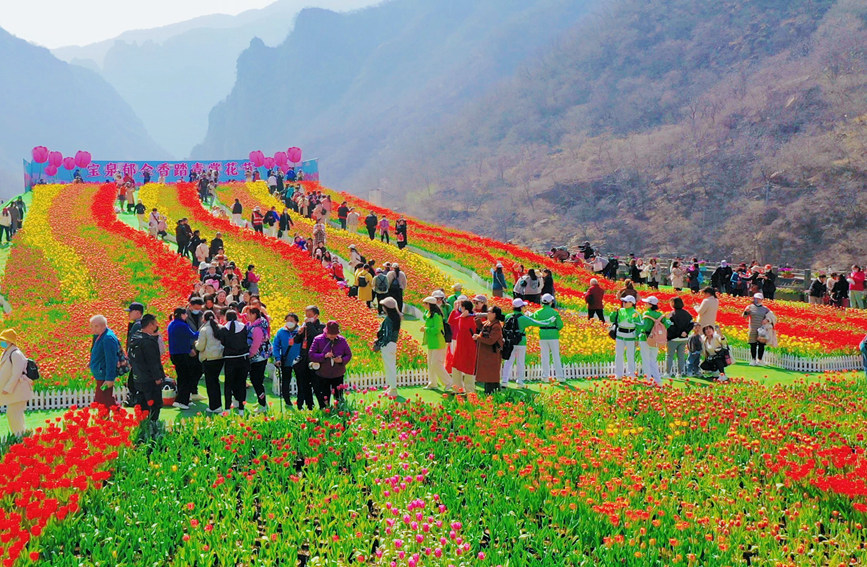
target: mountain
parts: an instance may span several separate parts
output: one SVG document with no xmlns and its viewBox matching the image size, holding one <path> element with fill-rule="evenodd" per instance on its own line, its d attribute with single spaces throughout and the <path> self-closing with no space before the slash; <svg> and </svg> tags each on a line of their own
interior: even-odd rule
<svg viewBox="0 0 867 567">
<path fill-rule="evenodd" d="M 264 8 L 246 11 L 234 16 L 219 14 L 205 16 L 155 29 L 128 31 L 114 39 L 80 47 L 65 47 L 54 50 L 55 54 L 65 60 L 99 71 L 118 91 L 142 119 L 151 135 L 177 158 L 187 157 L 193 145 L 202 139 L 206 131 L 208 111 L 229 93 L 235 81 L 235 63 L 240 53 L 256 38 L 273 45 L 282 41 L 290 31 L 295 17 L 302 8 L 311 5 L 348 9 L 370 5 L 379 0 L 280 0 Z M 282 77 L 274 77 L 275 81 L 288 80 L 291 69 Z"/>
<path fill-rule="evenodd" d="M 386 198 L 419 215 L 539 247 L 593 241 L 604 250 L 618 253 L 703 255 L 711 259 L 732 258 L 822 266 L 861 262 L 867 237 L 867 52 L 867 5 L 858 0 L 785 0 L 696 2 L 692 0 L 616 0 L 604 3 L 565 33 L 556 46 L 528 62 L 508 81 L 436 123 L 401 148 L 400 155 L 378 164 L 377 174 L 357 178 L 356 190 L 381 186 L 380 179 L 387 178 Z"/>
<path fill-rule="evenodd" d="M 57 60 L 47 49 L 35 46 L 0 29 L 0 82 L 3 86 L 3 103 L 0 109 L 0 195 L 9 196 L 23 190 L 22 158 L 29 158 L 31 149 L 38 144 L 62 151 L 66 156 L 80 149 L 90 151 L 95 159 L 162 159 L 168 156 L 147 134 L 141 121 L 112 87 L 95 72 Z"/>
<path fill-rule="evenodd" d="M 347 186 L 364 170 L 375 175 L 381 163 L 427 127 L 438 124 L 469 101 L 478 99 L 503 80 L 510 77 L 530 56 L 550 48 L 560 33 L 582 17 L 588 3 L 574 0 L 541 0 L 534 2 L 510 0 L 394 0 L 379 6 L 345 14 L 319 9 L 306 9 L 299 14 L 293 32 L 278 47 L 268 47 L 258 40 L 239 56 L 237 81 L 230 95 L 210 112 L 207 136 L 192 154 L 196 157 L 242 156 L 254 148 L 271 153 L 295 144 L 305 149 L 305 155 L 321 157 L 321 167 L 330 183 Z"/>
</svg>

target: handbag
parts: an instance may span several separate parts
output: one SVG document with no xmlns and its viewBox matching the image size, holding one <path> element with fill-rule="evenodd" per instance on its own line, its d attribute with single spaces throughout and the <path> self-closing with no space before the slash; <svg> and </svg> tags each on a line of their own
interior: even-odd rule
<svg viewBox="0 0 867 567">
<path fill-rule="evenodd" d="M 619 319 L 619 310 L 615 312 L 613 320 L 609 327 L 608 334 L 612 340 L 616 340 L 617 331 Z"/>
</svg>

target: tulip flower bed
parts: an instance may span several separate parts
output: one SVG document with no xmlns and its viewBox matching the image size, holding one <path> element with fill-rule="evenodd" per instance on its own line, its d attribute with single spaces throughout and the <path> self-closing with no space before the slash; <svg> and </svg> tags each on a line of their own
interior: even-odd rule
<svg viewBox="0 0 867 567">
<path fill-rule="evenodd" d="M 517 262 L 528 268 L 548 266 L 555 272 L 558 300 L 563 306 L 576 311 L 587 311 L 582 297 L 592 277 L 597 277 L 610 293 L 605 295 L 606 307 L 618 305 L 615 294 L 621 287 L 573 264 L 557 263 L 546 257 L 514 245 L 502 243 L 463 231 L 435 225 L 407 217 L 410 222 L 410 245 L 455 262 L 484 278 L 490 279 L 490 269 L 501 260 L 507 269 Z M 767 304 L 778 317 L 779 352 L 803 357 L 818 358 L 831 355 L 854 354 L 867 326 L 867 312 L 856 310 L 840 310 L 797 302 L 778 301 Z M 746 326 L 741 314 L 751 299 L 721 296 L 717 321 L 723 328 L 731 344 L 745 347 L 747 340 Z M 323 189 L 317 182 L 304 183 L 311 190 L 323 190 L 337 200 L 344 200 L 361 211 L 372 211 L 379 216 L 386 215 L 393 219 L 398 213 L 375 205 L 346 193 L 336 193 Z M 667 305 L 670 299 L 681 295 L 691 312 L 693 303 L 699 303 L 699 297 L 692 301 L 690 294 L 681 294 L 639 286 L 642 296 L 654 295 Z"/>
<path fill-rule="evenodd" d="M 858 564 L 867 552 L 867 461 L 864 438 L 866 384 L 830 374 L 821 381 L 774 388 L 738 381 L 735 385 L 654 390 L 637 383 L 604 381 L 576 391 L 548 387 L 537 397 L 512 398 L 513 394 L 447 400 L 442 404 L 376 402 L 363 407 L 358 399 L 331 413 L 255 418 L 193 418 L 176 424 L 165 436 L 138 450 L 121 453 L 114 476 L 102 490 L 88 492 L 74 521 L 49 525 L 38 542 L 39 564 L 55 566 L 164 564 L 203 565 L 533 565 L 624 564 L 669 565 L 752 565 Z"/>
<path fill-rule="evenodd" d="M 118 221 L 114 212 L 114 189 L 112 185 L 104 186 L 74 184 L 37 186 L 21 238 L 15 242 L 4 276 L 3 288 L 14 308 L 3 323 L 18 330 L 23 351 L 38 362 L 43 378 L 33 385 L 37 390 L 56 389 L 83 389 L 93 384 L 88 368 L 91 336 L 88 327 L 88 318 L 97 313 L 104 314 L 123 340 L 127 320 L 123 309 L 133 300 L 143 301 L 153 313 L 164 316 L 188 293 L 196 276 L 183 262 L 147 237 Z"/>
<path fill-rule="evenodd" d="M 102 485 L 110 476 L 112 463 L 124 448 L 132 446 L 131 437 L 140 417 L 120 410 L 109 413 L 105 409 L 97 410 L 72 408 L 63 417 L 36 430 L 33 435 L 8 447 L 0 462 L 0 561 L 5 566 L 15 565 L 20 557 L 20 564 L 34 562 L 40 558 L 39 545 L 31 540 L 38 540 L 44 531 L 56 528 L 59 522 L 70 521 L 79 513 L 83 494 Z"/>
<path fill-rule="evenodd" d="M 280 320 L 288 312 L 302 314 L 306 305 L 315 304 L 321 308 L 323 321 L 332 318 L 341 322 L 341 332 L 347 339 L 353 349 L 353 360 L 347 369 L 349 374 L 382 371 L 382 359 L 366 346 L 375 339 L 379 324 L 376 314 L 338 289 L 336 283 L 310 255 L 288 244 L 236 226 L 226 219 L 216 218 L 202 206 L 192 184 L 181 183 L 176 185 L 146 185 L 141 189 L 139 197 L 149 208 L 156 207 L 167 217 L 173 226 L 178 218 L 187 217 L 193 226 L 209 239 L 217 232 L 222 233 L 227 253 L 242 270 L 252 263 L 261 277 L 260 288 L 262 300 L 271 316 Z M 402 368 L 419 368 L 424 364 L 425 358 L 420 344 L 404 332 L 398 348 L 398 365 Z"/>
<path fill-rule="evenodd" d="M 380 264 L 388 261 L 397 262 L 406 274 L 409 285 L 404 297 L 407 302 L 419 306 L 424 298 L 434 289 L 450 289 L 451 282 L 429 262 L 408 250 L 400 250 L 394 245 L 389 245 L 359 233 L 354 234 L 329 226 L 327 226 L 327 248 L 342 258 L 348 259 L 350 245 L 355 245 L 358 251 L 368 259 L 374 259 Z M 263 212 L 269 210 L 273 205 L 280 213 L 285 207 L 281 200 L 271 195 L 266 184 L 262 181 L 247 184 L 235 183 L 220 186 L 217 193 L 223 203 L 233 203 L 236 198 L 242 203 L 245 211 L 252 211 L 253 207 L 259 206 Z M 295 224 L 291 232 L 301 234 L 310 243 L 312 237 L 313 221 L 290 211 Z M 332 217 L 336 218 L 336 208 L 340 204 L 335 202 Z"/>
</svg>

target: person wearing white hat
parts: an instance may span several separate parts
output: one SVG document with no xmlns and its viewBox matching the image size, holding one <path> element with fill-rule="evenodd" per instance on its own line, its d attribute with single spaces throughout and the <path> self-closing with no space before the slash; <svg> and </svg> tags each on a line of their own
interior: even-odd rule
<svg viewBox="0 0 867 567">
<path fill-rule="evenodd" d="M 526 328 L 533 326 L 540 327 L 553 323 L 551 320 L 540 322 L 523 314 L 523 308 L 529 304 L 519 298 L 512 300 L 513 312 L 506 319 L 503 332 L 504 340 L 512 350 L 502 369 L 501 384 L 503 388 L 507 387 L 512 375 L 512 369 L 516 368 L 516 380 L 518 387 L 523 388 L 525 384 L 526 373 L 525 364 L 527 345 Z"/>
<path fill-rule="evenodd" d="M 659 308 L 659 300 L 654 296 L 649 296 L 641 301 L 649 305 L 649 309 L 644 313 L 639 330 L 640 349 L 642 362 L 642 372 L 648 378 L 652 379 L 656 386 L 662 386 L 661 373 L 658 364 L 658 358 L 659 348 L 667 344 L 667 329 L 671 326 L 671 322 L 662 312 Z"/>
<path fill-rule="evenodd" d="M 635 345 L 638 339 L 637 328 L 641 325 L 642 317 L 635 309 L 636 298 L 630 295 L 626 295 L 619 298 L 623 306 L 610 314 L 611 327 L 615 334 L 615 376 L 618 380 L 624 377 L 624 353 L 626 357 L 626 370 L 629 376 L 634 376 L 636 368 L 635 361 Z"/>
<path fill-rule="evenodd" d="M 359 264 L 365 264 L 364 260 L 360 252 L 359 252 L 354 244 L 349 245 L 350 255 L 349 261 L 351 266 L 355 266 Z"/>
<path fill-rule="evenodd" d="M 452 287 L 453 294 L 448 297 L 445 302 L 449 304 L 450 309 L 454 309 L 455 303 L 458 298 L 462 295 L 462 284 L 456 282 Z"/>
<path fill-rule="evenodd" d="M 433 389 L 437 387 L 438 379 L 445 390 L 452 387 L 451 378 L 445 368 L 446 352 L 446 325 L 442 310 L 436 297 L 430 296 L 422 300 L 428 310 L 424 315 L 424 325 L 422 329 L 424 336 L 424 343 L 428 350 L 428 372 L 429 382 L 425 389 Z"/>
<path fill-rule="evenodd" d="M 503 297 L 506 285 L 505 275 L 503 269 L 503 264 L 498 262 L 492 272 L 492 293 L 494 297 Z"/>
<path fill-rule="evenodd" d="M 550 294 L 544 294 L 541 298 L 542 308 L 534 313 L 531 318 L 538 322 L 547 322 L 540 327 L 539 339 L 543 376 L 546 380 L 565 382 L 565 376 L 560 355 L 559 333 L 563 326 L 563 322 L 559 312 L 553 308 L 554 296 Z"/>
<path fill-rule="evenodd" d="M 445 294 L 442 289 L 436 289 L 431 292 L 430 296 L 436 299 L 438 305 L 443 313 L 444 320 L 447 321 L 451 312 L 451 306 L 447 303 Z"/>
<path fill-rule="evenodd" d="M 0 405 L 7 405 L 6 411 L 11 433 L 17 436 L 22 436 L 26 429 L 25 412 L 27 403 L 33 396 L 32 380 L 26 376 L 27 359 L 17 346 L 18 337 L 14 329 L 6 329 L 0 335 L 0 347 L 3 351 L 0 361 Z"/>
<path fill-rule="evenodd" d="M 765 343 L 759 341 L 758 332 L 770 311 L 767 307 L 763 305 L 764 295 L 756 292 L 753 296 L 753 302 L 743 311 L 743 317 L 748 319 L 749 323 L 749 327 L 748 342 L 750 346 L 751 356 L 750 366 L 764 366 L 763 358 L 765 349 Z"/>
</svg>

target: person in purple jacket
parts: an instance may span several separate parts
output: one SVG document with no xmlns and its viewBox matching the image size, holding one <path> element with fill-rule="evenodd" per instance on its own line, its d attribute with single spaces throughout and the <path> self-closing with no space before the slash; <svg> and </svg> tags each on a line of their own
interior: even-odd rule
<svg viewBox="0 0 867 567">
<path fill-rule="evenodd" d="M 329 406 L 332 395 L 338 402 L 342 400 L 343 388 L 346 364 L 351 360 L 352 355 L 350 347 L 345 338 L 339 334 L 339 323 L 333 320 L 326 323 L 325 332 L 316 337 L 310 347 L 308 357 L 318 378 L 316 392 L 317 399 L 320 410 Z"/>
</svg>

